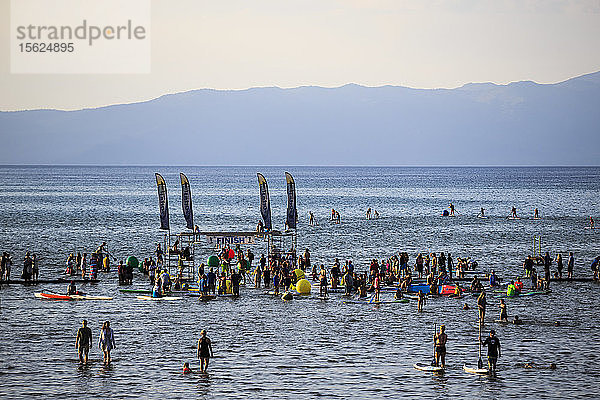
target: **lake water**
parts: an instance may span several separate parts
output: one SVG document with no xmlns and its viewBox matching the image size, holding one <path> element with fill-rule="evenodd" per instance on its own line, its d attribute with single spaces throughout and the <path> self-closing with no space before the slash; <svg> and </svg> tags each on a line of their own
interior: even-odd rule
<svg viewBox="0 0 600 400">
<path fill-rule="evenodd" d="M 119 292 L 115 272 L 100 275 L 102 283 L 81 287 L 90 294 L 115 296 L 113 301 L 51 302 L 34 299 L 34 291 L 66 291 L 62 285 L 0 286 L 0 398 L 220 398 L 229 397 L 270 398 L 313 397 L 336 398 L 546 398 L 599 397 L 596 344 L 599 314 L 596 304 L 600 289 L 596 283 L 554 283 L 552 294 L 507 300 L 509 315 L 518 315 L 526 322 L 522 327 L 493 324 L 499 299 L 490 299 L 487 328 L 496 327 L 503 349 L 497 380 L 463 373 L 462 365 L 477 363 L 477 318 L 474 298 L 430 300 L 419 314 L 414 303 L 377 306 L 344 304 L 336 294 L 327 302 L 313 297 L 284 302 L 251 288 L 243 288 L 239 300 L 221 299 L 203 304 L 192 297 L 173 302 L 145 302 Z M 469 256 L 479 261 L 481 271 L 494 271 L 508 279 L 521 273 L 523 257 L 531 253 L 534 236 L 541 236 L 543 251 L 575 253 L 575 276 L 590 277 L 590 261 L 600 253 L 600 230 L 586 230 L 588 216 L 599 216 L 600 168 L 379 168 L 347 167 L 0 167 L 0 250 L 13 254 L 13 278 L 19 275 L 25 250 L 38 254 L 41 279 L 60 277 L 69 251 L 93 251 L 104 239 L 114 255 L 148 257 L 161 237 L 154 172 L 161 172 L 168 184 L 172 231 L 184 230 L 178 173 L 185 172 L 192 186 L 195 221 L 203 231 L 254 229 L 260 217 L 256 172 L 262 172 L 268 180 L 275 228 L 282 228 L 286 209 L 285 170 L 296 178 L 299 217 L 298 247 L 311 249 L 313 261 L 330 266 L 335 258 L 354 260 L 359 269 L 366 269 L 370 258 L 383 258 L 403 249 L 413 258 L 417 252 L 451 252 L 454 257 Z M 103 368 L 98 348 L 91 350 L 91 364 L 82 368 L 77 364 L 74 337 L 82 318 L 88 318 L 96 342 L 102 320 L 111 320 L 117 343 L 111 368 Z M 448 372 L 442 377 L 413 370 L 414 362 L 430 362 L 434 324 L 445 323 L 449 337 Z M 203 327 L 213 342 L 216 358 L 211 361 L 209 375 L 181 376 L 181 365 L 195 357 L 195 343 Z M 542 365 L 557 363 L 556 371 L 521 368 L 526 361 Z M 328 219 L 332 207 L 341 213 L 342 225 L 331 224 Z M 452 201 L 459 215 L 453 219 L 440 216 Z M 380 212 L 381 220 L 365 220 L 368 206 Z M 523 220 L 506 220 L 514 204 Z M 308 211 L 313 211 L 320 225 L 308 226 Z M 146 285 L 145 278 L 136 272 L 134 287 Z M 267 251 L 262 241 L 253 247 L 256 254 Z M 482 206 L 490 219 L 475 218 Z M 539 208 L 542 220 L 531 219 L 535 207 Z M 204 258 L 213 252 L 206 246 L 198 256 Z M 465 301 L 471 305 L 470 311 L 461 309 Z"/>
</svg>

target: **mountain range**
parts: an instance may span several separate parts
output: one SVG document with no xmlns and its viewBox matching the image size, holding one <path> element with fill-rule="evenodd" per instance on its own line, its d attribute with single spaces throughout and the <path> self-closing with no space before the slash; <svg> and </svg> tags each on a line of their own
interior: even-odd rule
<svg viewBox="0 0 600 400">
<path fill-rule="evenodd" d="M 167 95 L 148 101 L 72 111 L 44 110 L 0 112 L 0 164 L 246 165 L 600 165 L 600 71 L 554 84 L 540 84 L 528 81 L 499 85 L 488 83 L 467 84 L 456 89 L 416 89 L 398 86 L 367 87 L 351 84 L 335 88 L 309 86 L 287 89 L 272 87 L 231 90 L 202 89 Z"/>
</svg>

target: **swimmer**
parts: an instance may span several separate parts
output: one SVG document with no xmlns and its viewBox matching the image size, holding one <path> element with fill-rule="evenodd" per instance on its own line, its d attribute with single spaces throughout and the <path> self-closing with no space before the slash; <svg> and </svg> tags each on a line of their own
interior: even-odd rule
<svg viewBox="0 0 600 400">
<path fill-rule="evenodd" d="M 366 219 L 369 220 L 371 219 L 371 211 L 372 211 L 370 207 L 369 207 L 366 212 Z"/>
<path fill-rule="evenodd" d="M 469 303 L 464 303 L 463 308 L 463 310 L 469 310 L 470 308 L 468 304 Z"/>
<path fill-rule="evenodd" d="M 183 364 L 183 369 L 182 373 L 184 374 L 188 374 L 194 372 L 190 369 L 188 361 Z"/>
<path fill-rule="evenodd" d="M 515 325 L 521 325 L 523 324 L 523 320 L 518 317 L 519 316 L 515 316 L 512 322 Z"/>
</svg>

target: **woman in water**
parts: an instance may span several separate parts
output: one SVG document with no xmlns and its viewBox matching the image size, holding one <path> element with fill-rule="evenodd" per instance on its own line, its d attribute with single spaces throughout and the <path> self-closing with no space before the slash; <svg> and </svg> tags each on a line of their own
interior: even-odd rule
<svg viewBox="0 0 600 400">
<path fill-rule="evenodd" d="M 110 327 L 110 322 L 106 321 L 103 325 L 100 333 L 98 345 L 101 350 L 102 350 L 103 354 L 103 362 L 108 365 L 111 361 L 110 357 L 110 353 L 112 349 L 116 348 L 115 343 L 113 330 Z"/>
</svg>

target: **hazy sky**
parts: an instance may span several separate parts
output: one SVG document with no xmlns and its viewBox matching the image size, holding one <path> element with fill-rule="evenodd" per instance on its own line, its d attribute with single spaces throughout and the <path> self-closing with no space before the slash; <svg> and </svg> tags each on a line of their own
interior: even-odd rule
<svg viewBox="0 0 600 400">
<path fill-rule="evenodd" d="M 503 1 L 499 0 L 440 1 L 362 0 L 237 0 L 152 0 L 152 61 L 150 74 L 114 75 L 11 75 L 9 53 L 10 0 L 0 0 L 0 50 L 2 57 L 0 68 L 0 110 L 43 108 L 74 109 L 150 99 L 163 94 L 201 88 L 238 89 L 259 86 L 293 87 L 302 85 L 337 86 L 351 82 L 371 86 L 391 84 L 423 88 L 456 87 L 469 82 L 486 82 L 505 83 L 522 80 L 551 83 L 600 69 L 600 0 L 576 1 L 532 0 Z"/>
</svg>

